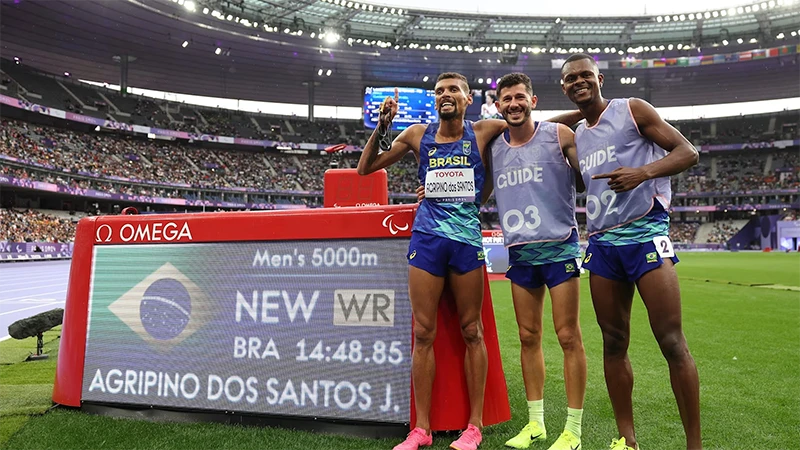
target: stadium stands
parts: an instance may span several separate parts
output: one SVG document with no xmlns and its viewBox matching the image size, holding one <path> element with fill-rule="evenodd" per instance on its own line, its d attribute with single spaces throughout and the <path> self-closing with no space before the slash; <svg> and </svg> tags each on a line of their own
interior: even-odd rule
<svg viewBox="0 0 800 450">
<path fill-rule="evenodd" d="M 151 140 L 116 133 L 81 131 L 4 118 L 0 130 L 0 153 L 17 160 L 1 160 L 0 173 L 22 180 L 41 181 L 67 187 L 139 196 L 184 199 L 190 201 L 320 205 L 324 174 L 333 158 L 313 154 L 289 153 L 227 145 L 200 145 L 178 141 Z M 325 120 L 310 122 L 300 118 L 280 117 L 172 103 L 133 96 L 124 97 L 115 91 L 79 84 L 72 79 L 45 74 L 2 59 L 4 94 L 74 112 L 135 124 L 198 133 L 298 143 L 346 143 L 364 145 L 366 136 L 360 120 Z M 733 211 L 751 208 L 757 204 L 784 204 L 798 201 L 800 156 L 795 148 L 739 148 L 735 150 L 703 152 L 699 165 L 671 179 L 676 196 L 672 205 L 696 208 L 728 205 Z M 695 145 L 744 144 L 759 147 L 777 140 L 798 139 L 798 111 L 729 118 L 674 122 Z M 700 217 L 680 217 L 673 221 L 671 234 L 675 242 L 725 242 L 740 228 L 726 223 L 700 225 Z M 395 202 L 415 201 L 414 191 L 418 185 L 416 160 L 410 154 L 388 169 L 391 194 Z M 340 167 L 356 167 L 358 154 L 335 156 Z M 483 213 L 484 229 L 499 228 L 497 213 Z M 486 210 L 497 210 L 490 200 Z M 583 206 L 583 196 L 578 196 L 578 205 Z M 585 239 L 585 229 L 581 225 L 581 237 Z"/>
<path fill-rule="evenodd" d="M 58 217 L 31 210 L 17 210 L 0 208 L 0 240 L 5 240 L 13 242 L 57 242 L 64 243 L 74 241 L 75 226 L 72 220 Z"/>
</svg>

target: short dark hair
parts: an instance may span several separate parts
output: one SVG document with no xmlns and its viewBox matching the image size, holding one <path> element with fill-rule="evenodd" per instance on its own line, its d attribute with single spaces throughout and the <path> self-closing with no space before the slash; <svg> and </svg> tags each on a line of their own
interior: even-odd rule
<svg viewBox="0 0 800 450">
<path fill-rule="evenodd" d="M 499 99 L 502 89 L 512 87 L 520 84 L 524 85 L 528 94 L 532 96 L 534 95 L 534 91 L 531 79 L 525 73 L 510 73 L 503 76 L 497 83 L 497 89 L 496 87 L 497 96 Z"/>
<path fill-rule="evenodd" d="M 561 68 L 562 72 L 566 64 L 576 61 L 582 60 L 586 59 L 591 61 L 592 65 L 597 66 L 595 59 L 590 55 L 583 53 L 578 53 L 572 55 L 566 59 Z"/>
<path fill-rule="evenodd" d="M 457 79 L 464 83 L 464 91 L 469 94 L 469 86 L 467 78 L 463 75 L 459 73 L 455 72 L 446 72 L 440 74 L 437 79 L 437 83 L 442 80 L 447 79 Z"/>
</svg>

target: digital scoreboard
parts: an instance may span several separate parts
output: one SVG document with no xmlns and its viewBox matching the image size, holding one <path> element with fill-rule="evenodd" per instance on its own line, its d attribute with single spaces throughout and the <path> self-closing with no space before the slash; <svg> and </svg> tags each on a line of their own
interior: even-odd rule
<svg viewBox="0 0 800 450">
<path fill-rule="evenodd" d="M 90 217 L 79 221 L 70 274 L 53 396 L 53 402 L 100 414 L 274 425 L 373 436 L 403 436 L 415 423 L 411 370 L 413 325 L 408 289 L 407 252 L 417 205 L 381 205 L 365 207 L 336 207 L 297 211 L 240 212 Z M 430 424 L 433 430 L 459 430 L 466 427 L 469 411 L 464 361 L 465 349 L 452 295 L 446 289 L 440 303 L 438 336 L 434 344 L 440 375 L 434 381 Z M 483 424 L 491 425 L 511 418 L 489 288 L 486 284 L 482 311 L 489 362 Z"/>
<path fill-rule="evenodd" d="M 404 423 L 409 421 L 410 389 L 410 344 L 411 313 L 407 286 L 406 239 L 313 241 L 96 246 L 91 277 L 92 288 L 82 398 L 86 401 L 222 410 L 273 414 Z"/>
<path fill-rule="evenodd" d="M 414 124 L 428 124 L 436 121 L 438 117 L 435 107 L 435 96 L 433 91 L 419 88 L 402 87 L 398 89 L 398 102 L 399 110 L 392 123 L 392 130 L 403 130 Z M 386 97 L 394 97 L 395 87 L 366 87 L 363 104 L 364 114 L 364 124 L 367 129 L 377 128 L 380 106 Z"/>
</svg>

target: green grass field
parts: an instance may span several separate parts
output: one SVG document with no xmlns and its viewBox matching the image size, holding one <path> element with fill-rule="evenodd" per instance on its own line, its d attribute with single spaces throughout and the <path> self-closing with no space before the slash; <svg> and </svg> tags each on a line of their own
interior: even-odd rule
<svg viewBox="0 0 800 450">
<path fill-rule="evenodd" d="M 800 449 L 800 256 L 796 253 L 682 253 L 678 270 L 681 281 L 685 333 L 700 373 L 703 438 L 706 449 Z M 261 449 L 389 449 L 397 440 L 371 440 L 268 428 L 249 428 L 212 424 L 158 423 L 87 415 L 79 412 L 53 409 L 49 400 L 56 360 L 21 364 L 33 342 L 0 342 L 0 447 L 10 449 L 186 449 L 190 448 Z M 668 369 L 652 336 L 640 298 L 634 301 L 630 355 L 635 375 L 634 404 L 638 439 L 644 450 L 677 450 L 684 446 L 683 432 L 668 379 Z M 588 292 L 588 278 L 582 278 L 581 320 L 588 362 L 588 378 L 583 429 L 583 449 L 606 449 L 616 431 L 602 373 L 602 344 Z M 512 421 L 485 429 L 483 449 L 497 449 L 528 420 L 519 362 L 519 346 L 508 281 L 494 281 L 491 287 L 512 411 Z M 531 448 L 546 449 L 562 430 L 566 412 L 560 349 L 551 322 L 545 320 L 544 348 L 547 367 L 545 390 L 545 415 L 549 442 Z M 435 437 L 433 449 L 446 449 L 453 436 Z M 52 355 L 57 352 L 56 332 L 45 337 Z M 781 285 L 785 288 L 769 289 L 757 285 Z"/>
</svg>

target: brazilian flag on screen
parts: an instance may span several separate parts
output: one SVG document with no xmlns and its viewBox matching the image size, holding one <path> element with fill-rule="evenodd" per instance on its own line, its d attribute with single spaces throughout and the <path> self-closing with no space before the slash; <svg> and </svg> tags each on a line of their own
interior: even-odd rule
<svg viewBox="0 0 800 450">
<path fill-rule="evenodd" d="M 146 345 L 161 353 L 169 352 L 196 333 L 210 319 L 211 307 L 208 297 L 209 275 L 203 264 L 197 263 L 203 259 L 196 246 L 178 245 L 135 245 L 129 246 L 96 246 L 92 279 L 89 333 L 90 338 L 99 336 L 112 337 L 129 345 Z"/>
</svg>

